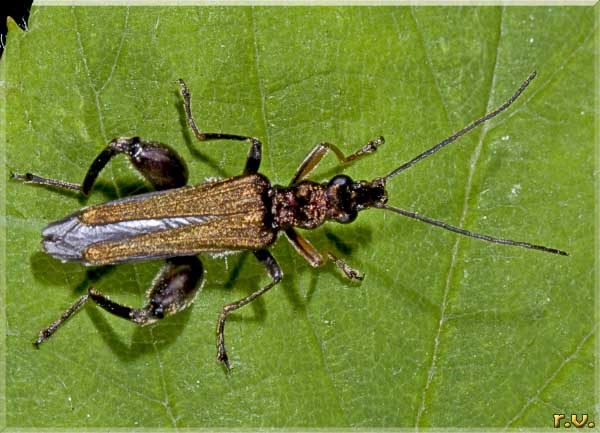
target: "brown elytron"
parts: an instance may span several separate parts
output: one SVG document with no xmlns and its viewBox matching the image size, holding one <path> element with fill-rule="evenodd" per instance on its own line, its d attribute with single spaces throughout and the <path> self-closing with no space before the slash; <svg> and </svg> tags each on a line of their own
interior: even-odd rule
<svg viewBox="0 0 600 433">
<path fill-rule="evenodd" d="M 143 326 L 185 309 L 193 302 L 203 279 L 203 266 L 197 255 L 207 252 L 217 253 L 250 250 L 265 267 L 273 281 L 250 295 L 224 307 L 217 322 L 217 358 L 229 371 L 230 365 L 224 343 L 224 326 L 229 313 L 249 303 L 276 285 L 283 276 L 281 269 L 267 249 L 282 231 L 298 253 L 314 267 L 323 266 L 329 259 L 350 279 L 362 279 L 362 275 L 330 252 L 320 253 L 296 229 L 314 229 L 328 221 L 351 223 L 361 210 L 372 208 L 384 209 L 477 239 L 568 256 L 565 251 L 529 243 L 497 238 L 472 232 L 405 210 L 387 205 L 386 181 L 443 148 L 471 130 L 507 109 L 521 94 L 535 77 L 535 71 L 504 104 L 382 177 L 369 181 L 355 181 L 344 175 L 338 175 L 327 182 L 319 183 L 306 179 L 328 152 L 332 150 L 342 165 L 374 152 L 384 141 L 383 137 L 376 138 L 351 155 L 345 156 L 337 146 L 329 143 L 319 143 L 301 163 L 289 186 L 272 185 L 266 177 L 258 173 L 261 160 L 261 142 L 256 138 L 231 134 L 199 132 L 192 115 L 189 92 L 183 80 L 179 81 L 188 123 L 199 141 L 216 140 L 244 141 L 251 145 L 243 174 L 229 179 L 186 187 L 188 174 L 186 164 L 171 147 L 156 142 L 124 137 L 114 139 L 93 161 L 81 185 L 42 177 L 32 174 L 12 174 L 13 178 L 32 183 L 79 191 L 88 195 L 100 171 L 116 155 L 123 153 L 157 191 L 85 208 L 47 226 L 43 231 L 43 247 L 47 253 L 60 260 L 80 262 L 86 265 L 104 265 L 141 260 L 162 258 L 167 261 L 147 294 L 148 302 L 144 307 L 136 309 L 116 303 L 92 287 L 54 322 L 40 333 L 35 345 L 45 342 L 61 325 L 90 299 L 109 312 Z"/>
<path fill-rule="evenodd" d="M 246 212 L 258 212 L 263 214 L 262 219 L 269 210 L 263 196 L 270 185 L 269 181 L 261 175 L 253 174 L 246 176 L 238 176 L 223 180 L 169 190 L 135 196 L 122 200 L 115 201 L 89 207 L 81 211 L 80 219 L 84 224 L 95 225 L 131 220 L 199 216 L 231 215 L 242 214 Z M 230 198 L 236 196 L 236 201 Z"/>
<path fill-rule="evenodd" d="M 136 196 L 134 200 L 107 203 L 85 209 L 78 217 L 80 222 L 89 226 L 99 226 L 126 221 L 182 219 L 181 225 L 170 229 L 145 232 L 112 240 L 91 243 L 81 252 L 84 263 L 99 265 L 130 261 L 134 258 L 171 257 L 174 251 L 183 256 L 195 255 L 205 252 L 215 252 L 262 249 L 268 247 L 276 238 L 275 231 L 264 224 L 270 211 L 270 199 L 264 192 L 270 187 L 269 183 L 262 175 L 254 174 L 232 178 L 217 182 Z"/>
</svg>

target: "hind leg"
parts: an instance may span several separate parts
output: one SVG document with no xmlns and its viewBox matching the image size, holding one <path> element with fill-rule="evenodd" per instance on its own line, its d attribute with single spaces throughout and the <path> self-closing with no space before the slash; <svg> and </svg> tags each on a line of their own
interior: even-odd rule
<svg viewBox="0 0 600 433">
<path fill-rule="evenodd" d="M 195 256 L 188 257 L 178 257 L 167 260 L 165 265 L 159 273 L 155 281 L 146 294 L 148 303 L 143 308 L 134 308 L 117 303 L 111 300 L 105 295 L 97 291 L 94 287 L 90 287 L 87 293 L 62 314 L 60 318 L 41 331 L 34 344 L 38 346 L 51 337 L 62 324 L 66 321 L 90 299 L 107 311 L 117 316 L 131 321 L 141 326 L 149 325 L 165 317 L 175 314 L 191 305 L 199 292 L 203 276 L 203 267 L 201 261 Z"/>
<path fill-rule="evenodd" d="M 12 173 L 12 178 L 29 183 L 47 185 L 63 189 L 78 191 L 87 196 L 90 192 L 94 183 L 101 171 L 113 157 L 119 154 L 125 154 L 133 165 L 152 185 L 155 189 L 160 190 L 181 187 L 187 183 L 188 175 L 187 165 L 174 149 L 167 145 L 150 141 L 144 141 L 137 137 L 121 137 L 113 139 L 99 155 L 93 161 L 81 185 L 43 177 L 29 173 L 22 174 Z"/>
</svg>

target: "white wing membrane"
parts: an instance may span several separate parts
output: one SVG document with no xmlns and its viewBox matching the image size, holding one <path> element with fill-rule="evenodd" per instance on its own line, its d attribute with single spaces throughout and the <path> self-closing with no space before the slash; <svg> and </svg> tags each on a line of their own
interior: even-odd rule
<svg viewBox="0 0 600 433">
<path fill-rule="evenodd" d="M 201 224 L 218 217 L 215 216 L 197 216 L 131 220 L 98 225 L 90 225 L 82 223 L 79 218 L 79 212 L 50 224 L 42 231 L 43 239 L 43 248 L 50 255 L 64 262 L 69 261 L 75 261 L 84 262 L 83 253 L 90 246 L 99 242 L 125 240 L 142 234 L 173 229 L 193 224 Z"/>
</svg>

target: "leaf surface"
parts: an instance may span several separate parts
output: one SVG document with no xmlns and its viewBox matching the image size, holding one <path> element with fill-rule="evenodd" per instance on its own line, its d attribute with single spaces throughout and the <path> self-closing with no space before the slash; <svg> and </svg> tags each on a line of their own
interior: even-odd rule
<svg viewBox="0 0 600 433">
<path fill-rule="evenodd" d="M 594 415 L 595 265 L 594 76 L 597 48 L 597 7 L 289 7 L 35 7 L 26 33 L 12 29 L 1 66 L 6 114 L 2 186 L 6 198 L 1 223 L 6 234 L 5 297 L 6 424 L 12 428 L 119 427 L 183 428 L 188 427 L 551 427 L 553 413 Z M 533 69 L 539 76 L 510 110 L 389 183 L 390 203 L 473 231 L 561 248 L 572 254 L 566 257 L 475 241 L 380 210 L 365 211 L 352 225 L 330 224 L 306 235 L 321 250 L 329 249 L 367 275 L 360 285 L 344 279 L 331 264 L 315 271 L 282 239 L 271 249 L 286 275 L 281 285 L 230 317 L 225 334 L 234 371 L 228 378 L 215 361 L 214 325 L 223 305 L 245 296 L 268 282 L 267 275 L 251 254 L 205 259 L 206 285 L 192 308 L 155 326 L 140 329 L 89 304 L 37 351 L 31 345 L 38 331 L 54 320 L 92 284 L 119 302 L 138 306 L 161 263 L 151 262 L 96 269 L 57 262 L 40 251 L 40 229 L 83 206 L 142 191 L 143 182 L 122 157 L 109 164 L 89 199 L 7 180 L 11 171 L 34 173 L 71 182 L 81 181 L 92 160 L 113 136 L 136 136 L 171 144 L 188 161 L 192 183 L 240 174 L 248 150 L 237 142 L 196 143 L 185 122 L 176 80 L 183 77 L 191 89 L 194 114 L 202 130 L 257 136 L 264 142 L 261 171 L 275 183 L 287 185 L 299 163 L 317 142 L 328 141 L 350 153 L 381 134 L 387 141 L 376 153 L 344 169 L 353 178 L 368 179 L 385 174 L 505 101 Z M 323 181 L 339 171 L 333 156 L 327 156 L 312 178 Z"/>
</svg>

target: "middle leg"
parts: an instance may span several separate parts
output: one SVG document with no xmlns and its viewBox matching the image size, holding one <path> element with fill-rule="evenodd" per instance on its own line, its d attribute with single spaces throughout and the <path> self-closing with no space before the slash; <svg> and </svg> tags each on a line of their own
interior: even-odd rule
<svg viewBox="0 0 600 433">
<path fill-rule="evenodd" d="M 270 283 L 246 297 L 228 305 L 224 306 L 217 323 L 217 360 L 225 365 L 228 372 L 231 368 L 225 346 L 224 335 L 224 328 L 226 319 L 228 314 L 248 304 L 269 290 L 282 280 L 283 274 L 278 264 L 271 254 L 266 250 L 258 250 L 254 252 L 257 259 L 264 265 L 272 280 Z"/>
<path fill-rule="evenodd" d="M 180 92 L 183 98 L 186 117 L 189 125 L 197 139 L 202 142 L 204 141 L 225 139 L 223 140 L 245 141 L 251 144 L 244 171 L 244 174 L 254 174 L 258 172 L 261 160 L 261 152 L 262 145 L 260 141 L 254 137 L 225 133 L 213 133 L 201 132 L 197 127 L 191 109 L 191 95 L 189 89 L 183 80 L 179 78 L 178 82 L 180 86 Z"/>
</svg>

